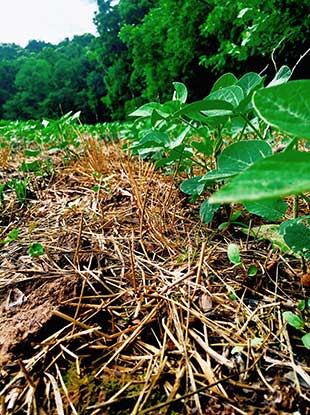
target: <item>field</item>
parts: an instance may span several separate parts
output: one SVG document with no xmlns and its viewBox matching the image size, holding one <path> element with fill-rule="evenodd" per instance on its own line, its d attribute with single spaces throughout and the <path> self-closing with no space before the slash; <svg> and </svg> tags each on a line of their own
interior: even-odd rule
<svg viewBox="0 0 310 415">
<path fill-rule="evenodd" d="M 184 116 L 203 123 L 202 111 L 217 122 L 224 123 L 228 111 L 233 119 L 232 103 L 239 108 L 244 96 L 237 104 L 219 96 L 224 87 L 218 89 L 216 100 L 185 105 L 185 87 L 177 83 L 175 104 L 140 108 L 135 114 L 139 123 L 120 125 L 116 123 L 92 127 L 79 125 L 78 114 L 69 114 L 54 122 L 0 123 L 0 241 L 0 395 L 3 414 L 272 414 L 309 414 L 309 275 L 307 271 L 308 249 L 307 241 L 309 200 L 304 190 L 297 188 L 298 197 L 285 194 L 277 206 L 262 203 L 259 209 L 238 199 L 227 205 L 227 198 L 235 198 L 238 180 L 261 163 L 275 159 L 281 168 L 281 158 L 301 155 L 307 160 L 306 144 L 300 140 L 299 151 L 282 151 L 282 144 L 289 145 L 286 134 L 271 134 L 267 137 L 274 154 L 269 155 L 266 142 L 256 136 L 263 129 L 250 121 L 252 131 L 240 126 L 241 140 L 224 130 L 208 139 L 204 129 L 190 131 Z M 245 172 L 230 171 L 227 156 L 243 145 L 238 161 L 243 162 L 253 142 L 261 155 L 252 155 Z M 166 141 L 171 128 L 169 111 L 182 119 L 174 142 Z M 259 190 L 260 170 L 256 170 L 252 188 Z M 277 197 L 282 185 L 280 180 L 275 190 L 271 185 L 267 190 Z M 203 201 L 202 194 L 213 197 L 214 204 Z M 231 193 L 220 186 L 228 178 Z M 152 137 L 147 131 L 147 122 L 153 123 Z M 296 186 L 292 165 L 290 186 Z M 309 185 L 303 180 L 303 169 L 298 174 L 303 186 Z M 194 135 L 196 144 L 189 149 L 189 143 Z"/>
</svg>

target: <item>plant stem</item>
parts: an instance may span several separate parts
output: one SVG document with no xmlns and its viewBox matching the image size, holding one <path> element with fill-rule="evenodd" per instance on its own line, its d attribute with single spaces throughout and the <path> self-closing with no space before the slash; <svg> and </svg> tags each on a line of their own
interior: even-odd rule
<svg viewBox="0 0 310 415">
<path fill-rule="evenodd" d="M 261 140 L 265 140 L 264 139 L 260 132 L 253 124 L 245 115 L 241 113 L 240 115 L 249 125 L 252 129 L 257 135 Z"/>
</svg>

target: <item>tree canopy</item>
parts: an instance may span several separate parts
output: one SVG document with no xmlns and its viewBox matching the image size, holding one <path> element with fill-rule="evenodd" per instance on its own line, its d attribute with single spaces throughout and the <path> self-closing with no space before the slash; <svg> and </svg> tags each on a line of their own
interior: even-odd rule
<svg viewBox="0 0 310 415">
<path fill-rule="evenodd" d="M 171 94 L 173 81 L 185 82 L 190 92 L 190 99 L 199 99 L 207 94 L 216 77 L 228 70 L 238 75 L 253 70 L 259 72 L 267 68 L 267 73 L 274 74 L 274 61 L 279 66 L 286 64 L 292 68 L 309 46 L 310 28 L 310 9 L 308 0 L 182 0 L 121 0 L 117 3 L 111 0 L 98 0 L 98 11 L 94 19 L 98 33 L 97 37 L 87 34 L 68 39 L 56 45 L 32 39 L 25 48 L 12 44 L 0 44 L 0 118 L 19 119 L 58 117 L 70 111 L 82 111 L 82 120 L 91 123 L 112 119 L 124 119 L 131 110 L 146 101 L 166 100 Z M 310 75 L 304 63 L 299 66 L 294 76 L 306 78 Z"/>
</svg>

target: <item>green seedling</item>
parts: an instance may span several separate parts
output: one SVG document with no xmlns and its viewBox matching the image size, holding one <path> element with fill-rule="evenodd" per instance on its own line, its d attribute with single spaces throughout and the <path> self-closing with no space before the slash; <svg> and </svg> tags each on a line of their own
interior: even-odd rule
<svg viewBox="0 0 310 415">
<path fill-rule="evenodd" d="M 42 244 L 38 243 L 31 243 L 27 252 L 29 253 L 27 254 L 33 258 L 37 258 L 43 255 L 45 251 L 45 250 Z"/>
<path fill-rule="evenodd" d="M 27 186 L 29 181 L 27 177 L 23 179 L 14 179 L 10 181 L 6 182 L 8 186 L 15 191 L 16 197 L 20 205 L 22 205 L 26 202 L 27 198 Z"/>
<path fill-rule="evenodd" d="M 6 235 L 5 239 L 1 240 L 0 243 L 3 244 L 9 244 L 17 240 L 19 236 L 19 230 L 15 228 L 14 228 Z"/>
<path fill-rule="evenodd" d="M 241 263 L 241 259 L 239 246 L 237 244 L 231 243 L 228 246 L 227 251 L 227 255 L 230 262 L 235 265 L 240 265 Z"/>
<path fill-rule="evenodd" d="M 306 323 L 305 319 L 294 313 L 290 311 L 284 311 L 282 315 L 284 320 L 291 326 L 305 334 L 301 337 L 301 339 L 303 344 L 306 348 L 310 350 L 310 332 L 306 331 L 310 329 Z"/>
</svg>

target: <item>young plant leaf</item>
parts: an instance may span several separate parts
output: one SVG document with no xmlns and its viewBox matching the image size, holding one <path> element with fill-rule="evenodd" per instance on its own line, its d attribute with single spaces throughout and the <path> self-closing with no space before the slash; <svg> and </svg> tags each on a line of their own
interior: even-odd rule
<svg viewBox="0 0 310 415">
<path fill-rule="evenodd" d="M 258 215 L 270 221 L 275 221 L 281 218 L 285 213 L 288 207 L 287 203 L 278 197 L 277 199 L 269 199 L 257 201 L 249 201 L 243 204 L 248 212 Z"/>
<path fill-rule="evenodd" d="M 290 311 L 284 311 L 282 315 L 284 320 L 290 325 L 296 329 L 299 330 L 303 330 L 304 326 L 304 320 L 297 315 Z"/>
<path fill-rule="evenodd" d="M 211 93 L 223 88 L 225 88 L 236 84 L 238 80 L 232 73 L 227 73 L 223 75 L 214 83 L 214 84 L 211 90 Z"/>
<path fill-rule="evenodd" d="M 237 265 L 241 263 L 240 251 L 238 245 L 233 243 L 232 243 L 228 245 L 227 254 L 228 258 L 232 264 Z"/>
<path fill-rule="evenodd" d="M 133 112 L 129 114 L 129 116 L 136 117 L 147 117 L 151 116 L 154 109 L 159 109 L 161 105 L 158 103 L 155 102 L 151 102 L 143 105 Z"/>
<path fill-rule="evenodd" d="M 201 204 L 200 209 L 200 218 L 203 223 L 207 224 L 211 222 L 216 211 L 220 208 L 220 204 L 210 204 L 208 200 L 206 200 Z"/>
<path fill-rule="evenodd" d="M 0 241 L 1 244 L 8 244 L 18 239 L 19 235 L 19 230 L 15 228 L 14 228 L 7 234 L 6 238 Z"/>
<path fill-rule="evenodd" d="M 234 85 L 232 85 L 227 87 L 219 89 L 213 92 L 206 97 L 206 100 L 219 100 L 224 101 L 229 103 L 234 107 L 232 108 L 237 108 L 240 103 L 244 98 L 244 94 L 242 88 L 238 86 Z M 213 111 L 208 111 L 208 115 L 215 115 Z"/>
<path fill-rule="evenodd" d="M 256 266 L 254 265 L 250 265 L 250 266 L 248 270 L 248 276 L 252 277 L 256 276 L 258 271 Z"/>
<path fill-rule="evenodd" d="M 284 65 L 285 66 L 282 66 L 276 74 L 272 81 L 268 84 L 268 88 L 269 87 L 282 84 L 282 83 L 286 83 L 290 78 L 292 74 L 292 72 L 288 66 Z"/>
<path fill-rule="evenodd" d="M 267 123 L 287 133 L 301 138 L 310 139 L 310 80 L 297 80 L 286 83 L 262 89 L 254 93 L 253 98 L 253 105 L 260 117 Z"/>
<path fill-rule="evenodd" d="M 247 169 L 257 161 L 272 155 L 272 150 L 269 144 L 264 141 L 260 140 L 246 140 L 234 143 L 225 148 L 217 158 L 217 171 L 229 171 L 234 174 L 241 172 Z"/>
<path fill-rule="evenodd" d="M 182 102 L 180 103 L 185 103 L 187 99 L 188 93 L 186 86 L 182 83 L 178 82 L 173 82 L 173 83 L 175 90 L 173 97 L 173 100 L 176 100 Z"/>
<path fill-rule="evenodd" d="M 305 334 L 304 337 L 303 335 L 301 339 L 303 344 L 306 348 L 310 350 L 310 333 Z"/>
<path fill-rule="evenodd" d="M 256 86 L 260 84 L 262 80 L 261 76 L 254 72 L 249 72 L 242 76 L 236 84 L 237 86 L 241 87 L 243 91 L 245 96 L 247 96 Z"/>
<path fill-rule="evenodd" d="M 214 194 L 210 198 L 210 203 L 220 203 L 241 202 L 254 201 L 262 199 L 272 199 L 305 192 L 310 190 L 310 153 L 287 150 L 287 151 L 275 154 L 272 156 L 258 161 L 247 169 L 231 180 L 231 182 L 221 188 L 220 191 Z"/>
<path fill-rule="evenodd" d="M 28 250 L 28 254 L 32 257 L 35 258 L 40 256 L 44 254 L 44 247 L 39 243 L 32 243 L 29 248 Z"/>
<path fill-rule="evenodd" d="M 282 223 L 280 227 L 279 232 L 283 237 L 287 245 L 291 248 L 293 252 L 297 254 L 299 253 L 303 254 L 306 258 L 310 258 L 310 225 L 306 226 L 307 222 L 309 221 L 308 217 L 301 217 L 296 219 L 290 220 Z"/>
<path fill-rule="evenodd" d="M 184 193 L 190 195 L 199 195 L 204 192 L 205 187 L 205 183 L 199 180 L 203 177 L 201 176 L 196 176 L 194 177 L 186 180 L 182 182 L 180 186 L 180 190 Z"/>
</svg>

